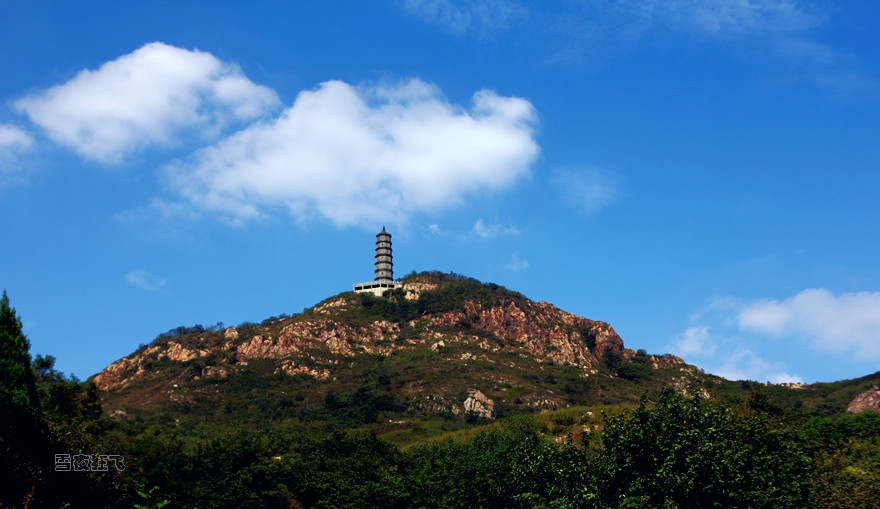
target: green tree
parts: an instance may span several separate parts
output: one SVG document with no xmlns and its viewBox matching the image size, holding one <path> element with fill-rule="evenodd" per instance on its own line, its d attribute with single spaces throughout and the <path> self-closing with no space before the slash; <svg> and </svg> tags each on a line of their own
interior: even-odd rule
<svg viewBox="0 0 880 509">
<path fill-rule="evenodd" d="M 89 420 L 93 421 L 100 418 L 102 410 L 97 388 L 93 382 L 80 382 L 73 376 L 68 376 L 54 368 L 55 357 L 51 355 L 43 356 L 38 354 L 33 358 L 32 369 L 41 408 L 44 414 L 66 420 L 82 421 Z"/>
<path fill-rule="evenodd" d="M 99 437 L 90 430 L 99 420 L 101 410 L 97 391 L 93 384 L 83 385 L 53 369 L 54 358 L 37 356 L 36 362 L 31 362 L 28 342 L 22 331 L 21 322 L 4 291 L 0 303 L 0 460 L 0 507 L 42 507 L 97 508 L 124 505 L 128 481 L 117 471 L 60 471 L 55 468 L 56 455 L 93 455 L 105 453 L 116 454 L 115 450 L 104 451 Z"/>
<path fill-rule="evenodd" d="M 5 289 L 0 302 L 0 402 L 4 405 L 11 404 L 34 410 L 39 409 L 39 400 L 31 367 L 31 360 L 29 352 L 30 345 L 22 330 L 21 320 L 17 315 L 14 308 L 10 307 Z"/>
<path fill-rule="evenodd" d="M 398 506 L 447 508 L 464 507 L 513 508 L 590 507 L 595 497 L 595 484 L 590 466 L 591 458 L 588 451 L 570 444 L 561 447 L 543 434 L 547 430 L 531 416 L 516 416 L 484 430 L 467 443 L 446 442 L 430 443 L 414 447 L 406 451 L 399 465 L 400 483 L 397 488 Z"/>
<path fill-rule="evenodd" d="M 772 424 L 764 413 L 664 392 L 653 407 L 648 407 L 646 397 L 636 411 L 607 420 L 601 437 L 603 447 L 599 460 L 601 498 L 603 507 L 668 507 L 687 508 L 724 507 L 763 508 L 805 507 L 809 491 L 810 461 L 795 430 Z"/>
</svg>

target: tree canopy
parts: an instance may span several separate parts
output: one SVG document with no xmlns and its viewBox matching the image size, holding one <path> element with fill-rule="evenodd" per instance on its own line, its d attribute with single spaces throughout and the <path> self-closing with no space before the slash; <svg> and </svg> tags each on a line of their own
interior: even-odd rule
<svg viewBox="0 0 880 509">
<path fill-rule="evenodd" d="M 39 408 L 39 401 L 31 368 L 31 360 L 29 352 L 30 345 L 22 330 L 21 320 L 10 304 L 5 289 L 0 302 L 0 402 L 4 405 L 11 404 L 33 409 Z"/>
</svg>

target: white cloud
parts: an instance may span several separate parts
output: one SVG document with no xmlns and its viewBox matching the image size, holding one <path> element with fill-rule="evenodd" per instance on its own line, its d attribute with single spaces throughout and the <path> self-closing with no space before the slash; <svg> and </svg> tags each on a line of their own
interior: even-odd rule
<svg viewBox="0 0 880 509">
<path fill-rule="evenodd" d="M 146 290 L 152 291 L 157 290 L 165 286 L 168 281 L 164 278 L 156 277 L 147 271 L 142 269 L 135 269 L 128 273 L 125 277 L 126 282 L 136 287 Z"/>
<path fill-rule="evenodd" d="M 744 345 L 748 343 L 746 339 L 727 336 L 711 332 L 710 326 L 699 325 L 689 327 L 682 333 L 673 338 L 667 346 L 670 352 L 698 365 L 706 371 L 730 380 L 751 380 L 760 382 L 783 383 L 802 383 L 803 379 L 786 371 L 783 362 L 769 362 Z"/>
<path fill-rule="evenodd" d="M 214 134 L 230 121 L 252 119 L 264 114 L 279 103 L 274 92 L 247 79 L 236 65 L 220 61 L 210 53 L 183 49 L 155 42 L 104 64 L 96 70 L 82 70 L 73 78 L 65 83 L 18 100 L 15 106 L 48 133 L 51 139 L 74 150 L 83 157 L 107 163 L 120 163 L 127 153 L 155 144 L 166 145 L 175 143 L 176 138 L 188 129 L 197 129 L 204 135 Z"/>
<path fill-rule="evenodd" d="M 26 132 L 14 126 L 6 124 L 0 124 L 0 150 L 25 149 L 30 147 L 33 143 L 33 138 Z"/>
<path fill-rule="evenodd" d="M 318 214 L 339 225 L 372 224 L 381 221 L 403 221 L 412 212 L 442 209 L 459 203 L 469 192 L 504 188 L 526 172 L 540 150 L 533 137 L 535 110 L 526 99 L 500 96 L 489 90 L 475 92 L 470 109 L 447 102 L 436 87 L 415 79 L 402 84 L 355 87 L 340 81 L 327 81 L 315 89 L 301 92 L 293 105 L 272 121 L 257 123 L 208 148 L 202 149 L 187 161 L 178 162 L 166 168 L 166 183 L 198 208 L 226 213 L 240 220 L 261 215 L 266 208 L 285 207 L 299 220 Z"/>
<path fill-rule="evenodd" d="M 456 35 L 460 35 L 472 31 L 482 35 L 488 35 L 493 32 L 505 29 L 516 19 L 524 18 L 527 14 L 526 9 L 517 3 L 505 0 L 404 0 L 403 5 L 408 12 L 430 23 L 440 26 Z"/>
<path fill-rule="evenodd" d="M 482 238 L 486 239 L 500 236 L 517 235 L 521 232 L 512 224 L 504 225 L 496 221 L 492 223 L 486 223 L 481 219 L 477 219 L 474 225 L 473 229 L 476 234 Z"/>
<path fill-rule="evenodd" d="M 517 255 L 511 255 L 510 260 L 506 266 L 507 269 L 514 271 L 519 271 L 527 269 L 530 267 L 529 261 L 520 259 Z"/>
<path fill-rule="evenodd" d="M 703 357 L 712 356 L 715 352 L 717 346 L 709 332 L 710 326 L 694 326 L 688 328 L 681 334 L 674 338 L 669 346 L 670 350 L 675 354 L 681 356 L 688 356 Z"/>
<path fill-rule="evenodd" d="M 817 349 L 838 353 L 850 352 L 858 358 L 880 360 L 880 292 L 845 293 L 837 296 L 824 289 L 809 289 L 783 300 L 762 300 L 746 306 L 738 315 L 738 323 L 742 329 L 774 335 L 801 334 L 811 339 Z"/>
<path fill-rule="evenodd" d="M 33 146 L 34 142 L 33 138 L 26 132 L 14 126 L 5 124 L 0 124 L 0 172 L 12 171 L 14 166 L 10 164 L 19 154 L 28 150 Z"/>
<path fill-rule="evenodd" d="M 597 212 L 608 206 L 616 200 L 619 195 L 619 186 L 615 177 L 610 173 L 593 168 L 583 168 L 581 169 L 556 169 L 551 179 L 551 184 L 556 188 L 566 202 L 589 214 Z"/>
<path fill-rule="evenodd" d="M 800 377 L 783 371 L 784 367 L 781 363 L 769 362 L 759 357 L 747 348 L 741 348 L 725 354 L 720 365 L 707 369 L 712 373 L 730 380 L 751 380 L 760 382 L 781 383 L 802 383 L 805 381 Z"/>
<path fill-rule="evenodd" d="M 691 326 L 670 340 L 667 347 L 671 352 L 698 364 L 706 370 L 729 379 L 745 379 L 778 383 L 803 381 L 786 365 L 794 365 L 801 369 L 818 361 L 826 372 L 822 377 L 840 377 L 853 376 L 852 369 L 868 368 L 880 358 L 880 292 L 863 292 L 835 295 L 825 289 L 807 289 L 785 299 L 748 301 L 732 297 L 716 297 L 691 317 Z"/>
</svg>

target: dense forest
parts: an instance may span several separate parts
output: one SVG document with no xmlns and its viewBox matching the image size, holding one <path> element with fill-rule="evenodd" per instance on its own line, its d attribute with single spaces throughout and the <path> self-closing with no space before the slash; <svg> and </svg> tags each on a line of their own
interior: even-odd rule
<svg viewBox="0 0 880 509">
<path fill-rule="evenodd" d="M 0 308 L 0 377 L 2 475 L 0 507 L 138 508 L 445 507 L 745 507 L 876 507 L 880 498 L 880 413 L 828 417 L 770 399 L 757 383 L 744 396 L 690 397 L 669 387 L 644 392 L 638 404 L 570 408 L 547 413 L 512 415 L 495 421 L 463 414 L 439 416 L 448 432 L 403 444 L 392 443 L 377 435 L 375 424 L 398 404 L 393 397 L 365 386 L 351 393 L 330 395 L 308 412 L 291 413 L 263 421 L 247 418 L 248 407 L 224 409 L 231 416 L 225 423 L 197 416 L 170 422 L 109 419 L 102 410 L 97 388 L 56 371 L 52 356 L 32 356 L 19 319 L 4 292 Z"/>
</svg>

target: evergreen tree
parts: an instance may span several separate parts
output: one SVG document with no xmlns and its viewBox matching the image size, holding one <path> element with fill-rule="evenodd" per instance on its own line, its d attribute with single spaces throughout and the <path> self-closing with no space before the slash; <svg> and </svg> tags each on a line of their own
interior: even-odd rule
<svg viewBox="0 0 880 509">
<path fill-rule="evenodd" d="M 29 352 L 30 345 L 22 330 L 21 320 L 17 315 L 14 308 L 10 307 L 5 289 L 0 302 L 0 404 L 4 405 L 11 404 L 35 410 L 39 408 L 39 400 L 31 367 L 31 360 Z"/>
</svg>

